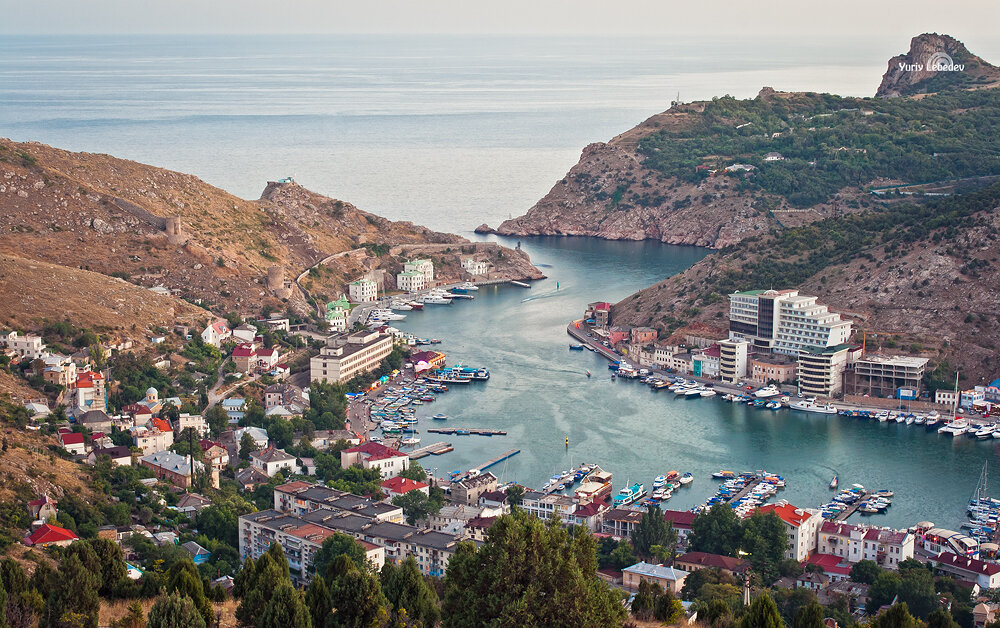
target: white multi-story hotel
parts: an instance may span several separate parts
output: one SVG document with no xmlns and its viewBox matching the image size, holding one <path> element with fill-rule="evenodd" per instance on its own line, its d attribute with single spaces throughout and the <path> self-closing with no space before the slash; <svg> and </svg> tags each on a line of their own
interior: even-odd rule
<svg viewBox="0 0 1000 628">
<path fill-rule="evenodd" d="M 852 332 L 852 321 L 841 319 L 839 314 L 830 312 L 827 306 L 818 303 L 817 297 L 799 295 L 797 290 L 754 290 L 730 294 L 730 338 L 748 341 L 756 348 L 795 356 L 804 350 L 831 347 L 846 343 Z"/>
<path fill-rule="evenodd" d="M 356 375 L 374 370 L 392 352 L 393 340 L 392 335 L 371 331 L 331 337 L 328 341 L 328 346 L 322 348 L 319 355 L 312 357 L 310 361 L 310 381 L 320 381 L 330 383 L 341 383 L 349 381 Z"/>
<path fill-rule="evenodd" d="M 434 269 L 432 261 L 427 259 L 417 259 L 404 263 L 404 272 L 420 272 L 424 277 L 424 281 L 425 287 L 430 287 L 433 285 L 434 277 Z"/>
<path fill-rule="evenodd" d="M 349 283 L 349 295 L 351 300 L 357 303 L 377 301 L 378 296 L 378 284 L 373 280 L 366 278 L 362 278 Z"/>
<path fill-rule="evenodd" d="M 410 292 L 416 292 L 425 289 L 425 278 L 423 273 L 416 271 L 405 271 L 397 275 L 397 288 L 403 291 Z"/>
</svg>

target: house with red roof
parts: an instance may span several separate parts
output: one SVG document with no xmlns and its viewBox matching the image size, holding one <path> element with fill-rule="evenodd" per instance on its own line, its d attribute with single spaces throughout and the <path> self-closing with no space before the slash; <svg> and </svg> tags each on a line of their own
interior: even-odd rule
<svg viewBox="0 0 1000 628">
<path fill-rule="evenodd" d="M 383 481 L 381 485 L 383 492 L 389 500 L 397 496 L 403 495 L 412 491 L 419 491 L 425 495 L 429 495 L 429 485 L 425 483 L 420 482 L 407 478 L 396 476 Z"/>
<path fill-rule="evenodd" d="M 226 340 L 231 337 L 232 333 L 226 321 L 219 319 L 211 324 L 202 332 L 201 337 L 204 342 L 218 348 Z"/>
<path fill-rule="evenodd" d="M 24 538 L 24 544 L 30 547 L 67 546 L 78 540 L 79 540 L 76 534 L 67 529 L 49 524 L 43 524 Z"/>
<path fill-rule="evenodd" d="M 663 517 L 665 522 L 672 524 L 673 528 L 677 531 L 679 540 L 682 541 L 686 540 L 691 531 L 693 522 L 697 515 L 689 511 L 663 510 Z"/>
<path fill-rule="evenodd" d="M 65 432 L 67 433 L 59 433 L 57 437 L 65 450 L 74 455 L 82 455 L 86 453 L 86 445 L 83 433 Z"/>
<path fill-rule="evenodd" d="M 611 509 L 607 503 L 602 501 L 595 501 L 584 504 L 578 505 L 574 511 L 566 517 L 565 523 L 585 527 L 593 533 L 600 531 L 602 523 L 603 514 Z"/>
<path fill-rule="evenodd" d="M 379 470 L 383 478 L 393 477 L 409 467 L 409 455 L 381 444 L 368 441 L 357 446 L 341 451 L 341 458 L 342 468 L 348 468 L 356 464 L 366 469 L 374 468 Z"/>
<path fill-rule="evenodd" d="M 749 568 L 749 563 L 742 559 L 721 555 L 702 552 L 689 552 L 677 557 L 674 561 L 675 566 L 688 572 L 696 571 L 707 568 L 718 569 L 724 574 L 733 575 L 741 574 Z"/>
<path fill-rule="evenodd" d="M 465 525 L 465 529 L 473 541 L 485 542 L 486 538 L 486 533 L 488 530 L 498 518 L 497 516 L 487 517 L 478 516 L 468 520 Z"/>
<path fill-rule="evenodd" d="M 930 561 L 937 572 L 948 575 L 961 580 L 977 583 L 982 589 L 994 589 L 1000 587 L 1000 565 L 949 552 L 943 552 Z"/>
<path fill-rule="evenodd" d="M 78 372 L 75 389 L 76 405 L 77 412 L 85 412 L 93 410 L 107 411 L 107 404 L 105 379 L 102 373 L 91 371 Z"/>
<path fill-rule="evenodd" d="M 232 358 L 237 371 L 244 373 L 248 373 L 255 367 L 257 360 L 257 349 L 254 343 L 250 342 L 245 342 L 238 345 L 233 349 Z"/>
<path fill-rule="evenodd" d="M 817 536 L 817 551 L 822 554 L 830 554 L 839 557 L 848 563 L 853 564 L 863 560 L 871 560 L 884 568 L 896 570 L 900 562 L 914 557 L 915 536 L 907 531 L 901 531 L 864 525 L 857 525 L 838 522 L 824 521 L 820 526 Z"/>
<path fill-rule="evenodd" d="M 765 514 L 774 512 L 782 521 L 788 533 L 789 541 L 789 547 L 786 551 L 785 557 L 800 562 L 806 560 L 816 549 L 818 531 L 823 521 L 820 510 L 799 508 L 783 501 L 776 504 L 767 504 L 757 509 L 757 511 Z"/>
<path fill-rule="evenodd" d="M 43 496 L 38 499 L 28 502 L 28 510 L 33 520 L 47 521 L 49 518 L 54 517 L 58 514 L 57 507 L 57 501 L 44 494 Z"/>
<path fill-rule="evenodd" d="M 816 553 L 809 557 L 807 564 L 817 565 L 822 568 L 824 574 L 829 578 L 829 582 L 835 582 L 849 579 L 851 564 L 841 557 L 831 554 Z"/>
</svg>

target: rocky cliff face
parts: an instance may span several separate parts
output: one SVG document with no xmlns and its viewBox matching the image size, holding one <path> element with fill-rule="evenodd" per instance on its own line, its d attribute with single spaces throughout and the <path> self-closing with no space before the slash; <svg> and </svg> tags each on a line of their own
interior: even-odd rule
<svg viewBox="0 0 1000 628">
<path fill-rule="evenodd" d="M 876 93 L 876 97 L 895 97 L 955 89 L 964 89 L 997 85 L 1000 81 L 1000 68 L 991 65 L 968 51 L 964 44 L 951 36 L 926 33 L 912 38 L 909 52 L 890 58 L 886 72 Z"/>
</svg>

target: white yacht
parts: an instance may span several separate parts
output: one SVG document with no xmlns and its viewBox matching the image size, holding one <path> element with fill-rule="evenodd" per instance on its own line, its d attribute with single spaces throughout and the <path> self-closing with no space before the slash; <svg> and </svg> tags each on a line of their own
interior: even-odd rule
<svg viewBox="0 0 1000 628">
<path fill-rule="evenodd" d="M 816 403 L 815 399 L 807 399 L 790 405 L 790 409 L 808 412 L 828 415 L 837 414 L 837 408 L 829 403 L 821 405 Z"/>
<path fill-rule="evenodd" d="M 963 419 L 957 419 L 946 424 L 940 428 L 938 428 L 938 433 L 943 434 L 957 436 L 966 433 L 969 424 Z"/>
<path fill-rule="evenodd" d="M 773 385 L 769 385 L 756 391 L 753 395 L 757 398 L 764 399 L 768 399 L 774 397 L 778 397 L 782 395 L 782 393 L 777 387 Z"/>
<path fill-rule="evenodd" d="M 407 316 L 404 314 L 399 314 L 394 312 L 390 309 L 373 309 L 369 314 L 369 319 L 388 320 L 386 321 L 404 320 Z"/>
</svg>

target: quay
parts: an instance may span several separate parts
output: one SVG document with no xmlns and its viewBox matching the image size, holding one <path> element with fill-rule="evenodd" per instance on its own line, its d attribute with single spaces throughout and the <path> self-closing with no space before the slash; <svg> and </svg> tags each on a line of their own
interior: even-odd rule
<svg viewBox="0 0 1000 628">
<path fill-rule="evenodd" d="M 520 452 L 520 449 L 513 449 L 491 459 L 484 463 L 469 470 L 469 474 L 477 474 L 491 467 L 512 457 Z"/>
<path fill-rule="evenodd" d="M 417 449 L 409 453 L 409 458 L 412 460 L 416 460 L 431 455 L 439 455 L 452 450 L 451 444 L 446 442 L 441 441 Z"/>
<path fill-rule="evenodd" d="M 491 436 L 498 435 L 503 436 L 507 435 L 507 431 L 490 429 L 472 428 L 428 428 L 424 431 L 431 433 L 450 435 L 474 435 Z"/>
<path fill-rule="evenodd" d="M 747 495 L 759 484 L 763 481 L 763 477 L 759 476 L 756 476 L 746 484 L 742 490 L 725 501 L 727 504 L 738 501 Z"/>
<path fill-rule="evenodd" d="M 857 500 L 846 509 L 837 514 L 833 519 L 834 522 L 838 522 L 845 521 L 859 509 L 862 503 L 868 500 L 872 495 L 870 491 L 865 491 L 862 497 Z"/>
</svg>

